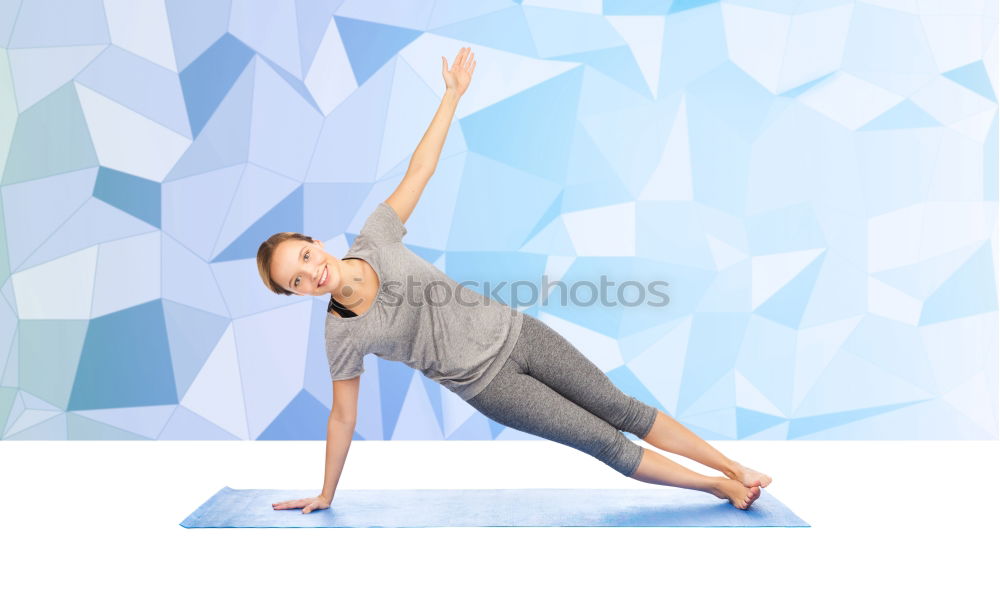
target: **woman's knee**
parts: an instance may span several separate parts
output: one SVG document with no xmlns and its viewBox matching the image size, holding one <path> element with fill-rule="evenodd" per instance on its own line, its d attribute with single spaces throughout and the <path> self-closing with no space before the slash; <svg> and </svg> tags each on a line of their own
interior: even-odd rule
<svg viewBox="0 0 1000 593">
<path fill-rule="evenodd" d="M 641 405 L 641 411 L 639 415 L 640 419 L 636 428 L 630 432 L 643 439 L 651 432 L 657 418 L 661 411 L 653 406 L 639 402 Z"/>
<path fill-rule="evenodd" d="M 598 459 L 624 475 L 628 476 L 633 473 L 642 455 L 642 447 L 628 439 L 622 432 L 615 430 L 613 436 L 605 441 L 599 449 L 593 455 Z"/>
</svg>

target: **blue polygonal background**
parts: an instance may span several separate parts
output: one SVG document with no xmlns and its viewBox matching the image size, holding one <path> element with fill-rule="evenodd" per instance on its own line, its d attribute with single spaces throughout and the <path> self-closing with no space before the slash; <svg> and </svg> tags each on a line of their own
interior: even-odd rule
<svg viewBox="0 0 1000 593">
<path fill-rule="evenodd" d="M 998 439 L 997 199 L 997 2 L 792 0 L 750 1 L 441 0 L 343 1 L 12 0 L 0 3 L 0 433 L 4 439 L 323 439 L 332 394 L 323 342 L 324 301 L 273 295 L 259 281 L 254 258 L 258 244 L 275 231 L 300 231 L 322 240 L 331 254 L 343 255 L 366 217 L 397 185 L 444 92 L 440 64 L 468 44 L 478 57 L 472 86 L 460 102 L 436 171 L 408 225 L 406 245 L 459 281 L 611 281 L 668 282 L 668 307 L 533 302 L 521 308 L 569 338 L 625 391 L 669 413 L 707 439 Z M 450 392 L 405 365 L 367 356 L 356 439 L 534 439 L 488 420 Z"/>
</svg>

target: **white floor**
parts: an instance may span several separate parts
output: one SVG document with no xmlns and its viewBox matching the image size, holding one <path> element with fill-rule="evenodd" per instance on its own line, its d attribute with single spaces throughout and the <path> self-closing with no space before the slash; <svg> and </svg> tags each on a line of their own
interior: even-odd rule
<svg viewBox="0 0 1000 593">
<path fill-rule="evenodd" d="M 4 591 L 50 591 L 91 586 L 102 591 L 296 591 L 364 587 L 366 591 L 640 591 L 841 591 L 1000 591 L 995 562 L 1000 556 L 1000 441 L 724 441 L 712 443 L 727 455 L 773 476 L 770 492 L 813 526 L 809 528 L 432 528 L 410 529 L 184 529 L 177 524 L 219 488 L 321 489 L 324 445 L 321 441 L 265 442 L 32 442 L 0 441 L 1 580 Z M 625 478 L 594 459 L 562 445 L 545 441 L 457 442 L 418 441 L 358 442 L 353 443 L 339 488 L 657 488 Z M 717 473 L 680 457 L 670 457 L 710 476 Z"/>
</svg>

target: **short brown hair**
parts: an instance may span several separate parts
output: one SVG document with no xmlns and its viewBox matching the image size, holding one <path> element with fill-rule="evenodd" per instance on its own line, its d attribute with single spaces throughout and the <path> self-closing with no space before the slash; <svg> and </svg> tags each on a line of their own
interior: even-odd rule
<svg viewBox="0 0 1000 593">
<path fill-rule="evenodd" d="M 294 294 L 273 280 L 270 274 L 270 266 L 274 252 L 278 245 L 287 240 L 301 240 L 309 242 L 314 242 L 313 238 L 303 234 L 294 232 L 281 232 L 273 235 L 261 244 L 258 250 L 257 259 L 258 271 L 266 287 L 275 293 L 285 295 L 292 295 Z"/>
</svg>

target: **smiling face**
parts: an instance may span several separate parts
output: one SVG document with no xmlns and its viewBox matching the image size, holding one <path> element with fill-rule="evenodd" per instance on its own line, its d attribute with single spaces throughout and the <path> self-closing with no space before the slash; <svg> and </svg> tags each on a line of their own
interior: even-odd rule
<svg viewBox="0 0 1000 593">
<path fill-rule="evenodd" d="M 274 250 L 270 266 L 270 274 L 274 282 L 297 295 L 308 295 L 319 296 L 330 293 L 340 284 L 340 260 L 323 251 L 323 243 L 317 240 L 312 242 L 296 239 L 290 239 L 281 242 Z"/>
</svg>

